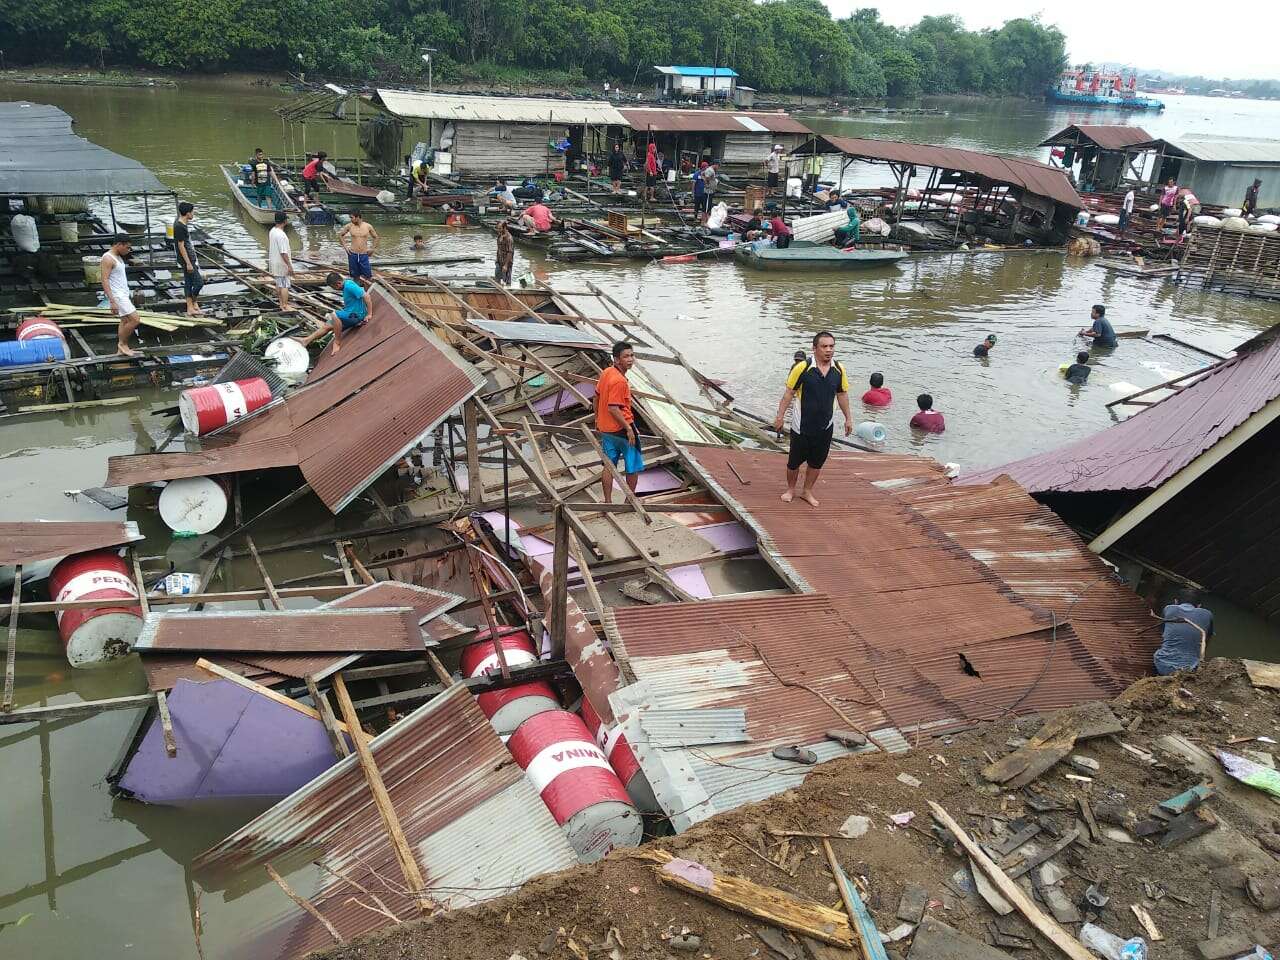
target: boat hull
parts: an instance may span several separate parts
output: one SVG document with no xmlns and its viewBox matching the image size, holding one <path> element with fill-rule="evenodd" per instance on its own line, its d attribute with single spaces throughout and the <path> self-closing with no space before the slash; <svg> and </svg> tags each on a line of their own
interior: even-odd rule
<svg viewBox="0 0 1280 960">
<path fill-rule="evenodd" d="M 1158 111 L 1165 109 L 1165 103 L 1152 98 L 1142 97 L 1123 98 L 1086 94 L 1075 95 L 1065 94 L 1057 90 L 1049 90 L 1046 97 L 1051 102 L 1063 103 L 1081 106 L 1094 106 L 1120 109 L 1145 111 L 1149 110 Z"/>
<path fill-rule="evenodd" d="M 826 271 L 861 270 L 893 265 L 909 256 L 906 252 L 895 250 L 873 250 L 863 249 L 847 251 L 823 244 L 807 244 L 794 241 L 790 247 L 780 249 L 764 244 L 757 247 L 756 243 L 738 244 L 734 257 L 745 266 L 760 270 L 792 271 L 797 270 Z"/>
<path fill-rule="evenodd" d="M 272 173 L 272 193 L 273 207 L 260 207 L 249 194 L 255 188 L 237 185 L 237 177 L 234 168 L 228 165 L 219 165 L 232 196 L 249 217 L 259 224 L 270 225 L 274 223 L 275 213 L 280 210 L 293 214 L 298 213 L 298 209 L 280 184 L 278 178 Z"/>
</svg>

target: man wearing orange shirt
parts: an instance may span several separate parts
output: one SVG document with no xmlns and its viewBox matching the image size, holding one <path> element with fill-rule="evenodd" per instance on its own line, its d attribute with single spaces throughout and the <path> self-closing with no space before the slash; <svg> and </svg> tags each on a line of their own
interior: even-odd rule
<svg viewBox="0 0 1280 960">
<path fill-rule="evenodd" d="M 639 474 L 645 467 L 636 436 L 631 400 L 631 392 L 626 373 L 634 365 L 634 350 L 630 343 L 622 341 L 612 347 L 613 363 L 603 371 L 596 385 L 596 427 L 602 433 L 601 443 L 605 457 L 616 466 L 621 461 L 621 470 L 631 491 L 636 492 Z M 602 478 L 603 502 L 610 503 L 613 482 L 612 471 L 605 469 Z"/>
</svg>

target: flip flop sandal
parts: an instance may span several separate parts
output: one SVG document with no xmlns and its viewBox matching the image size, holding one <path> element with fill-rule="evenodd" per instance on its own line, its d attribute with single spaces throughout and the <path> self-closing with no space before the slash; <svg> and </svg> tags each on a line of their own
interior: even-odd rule
<svg viewBox="0 0 1280 960">
<path fill-rule="evenodd" d="M 865 736 L 852 730 L 836 729 L 831 729 L 824 732 L 825 737 L 850 749 L 861 747 L 866 745 L 868 741 Z"/>
<path fill-rule="evenodd" d="M 813 751 L 793 745 L 775 748 L 772 753 L 773 758 L 812 765 L 818 763 L 818 757 Z"/>
</svg>

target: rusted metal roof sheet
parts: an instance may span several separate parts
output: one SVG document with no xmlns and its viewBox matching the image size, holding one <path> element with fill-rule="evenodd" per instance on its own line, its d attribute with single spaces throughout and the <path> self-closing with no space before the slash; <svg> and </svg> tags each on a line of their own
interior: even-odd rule
<svg viewBox="0 0 1280 960">
<path fill-rule="evenodd" d="M 203 682 L 211 679 L 212 675 L 196 665 L 199 655 L 187 653 L 152 652 L 140 657 L 150 692 L 173 689 L 179 679 Z M 241 661 L 223 657 L 212 656 L 205 658 L 228 670 L 266 686 L 271 686 L 284 682 L 287 678 Z"/>
<path fill-rule="evenodd" d="M 510 892 L 534 876 L 577 864 L 577 857 L 554 820 L 464 686 L 457 684 L 374 739 L 370 747 L 407 840 L 423 874 L 429 895 L 443 907 L 465 906 Z M 402 921 L 418 917 L 417 907 L 403 891 L 399 868 L 356 756 L 352 754 L 199 857 L 194 866 L 201 871 L 243 871 L 296 852 L 317 863 L 288 878 L 347 939 L 391 922 L 361 902 L 357 886 L 373 893 Z M 241 951 L 244 956 L 292 958 L 333 943 L 322 925 L 275 890 L 261 899 L 271 916 L 249 932 Z"/>
<path fill-rule="evenodd" d="M 1032 493 L 1061 492 L 1075 493 L 1155 489 L 1171 478 L 1280 395 L 1280 327 L 1275 327 L 1270 338 L 1252 340 L 1233 357 L 1209 367 L 1200 379 L 1127 419 L 1099 433 L 1051 451 L 961 477 L 960 483 L 984 483 L 1006 473 Z"/>
<path fill-rule="evenodd" d="M 1004 184 L 1020 187 L 1030 192 L 1077 209 L 1083 208 L 1083 202 L 1063 171 L 1032 160 L 998 155 L 963 149 L 911 143 L 901 141 L 823 136 L 818 138 L 819 145 L 826 144 L 832 151 L 863 159 L 886 161 L 964 172 Z"/>
<path fill-rule="evenodd" d="M 1120 124 L 1111 125 L 1073 124 L 1054 134 L 1040 143 L 1041 148 L 1063 145 L 1072 145 L 1087 141 L 1105 150 L 1120 150 L 1142 146 L 1155 146 L 1156 143 L 1150 134 L 1140 127 Z"/>
<path fill-rule="evenodd" d="M 456 594 L 400 581 L 392 580 L 374 583 L 323 605 L 324 609 L 346 609 L 380 607 L 410 607 L 419 623 L 424 624 L 464 602 L 464 598 Z"/>
<path fill-rule="evenodd" d="M 0 565 L 26 564 L 41 560 L 123 545 L 144 539 L 135 522 L 92 522 L 29 521 L 0 523 Z"/>
<path fill-rule="evenodd" d="M 812 131 L 804 124 L 785 113 L 761 111 L 686 110 L 653 108 L 632 108 L 619 111 L 635 131 L 674 132 L 713 132 L 811 135 Z"/>
<path fill-rule="evenodd" d="M 200 452 L 110 457 L 107 483 L 117 485 L 297 465 L 317 496 L 336 514 L 346 507 L 380 475 L 424 439 L 450 412 L 484 385 L 480 373 L 411 317 L 403 305 L 375 285 L 371 290 L 372 316 L 366 325 L 345 336 L 337 357 L 327 348 L 308 377 L 307 385 L 270 411 L 203 445 Z"/>
<path fill-rule="evenodd" d="M 420 652 L 424 649 L 422 633 L 411 608 L 391 608 L 194 612 L 150 613 L 134 646 L 137 651 L 203 651 L 271 653 L 317 653 L 395 651 Z"/>
</svg>

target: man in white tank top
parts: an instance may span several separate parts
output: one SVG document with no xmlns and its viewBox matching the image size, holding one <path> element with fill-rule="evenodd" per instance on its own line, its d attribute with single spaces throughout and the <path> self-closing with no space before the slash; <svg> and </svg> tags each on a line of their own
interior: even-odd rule
<svg viewBox="0 0 1280 960">
<path fill-rule="evenodd" d="M 126 235 L 120 234 L 116 238 L 109 250 L 101 259 L 100 266 L 102 287 L 109 307 L 119 319 L 117 353 L 127 356 L 136 356 L 138 352 L 128 347 L 128 340 L 141 321 L 136 308 L 132 303 L 124 259 L 131 251 L 131 241 Z"/>
</svg>

